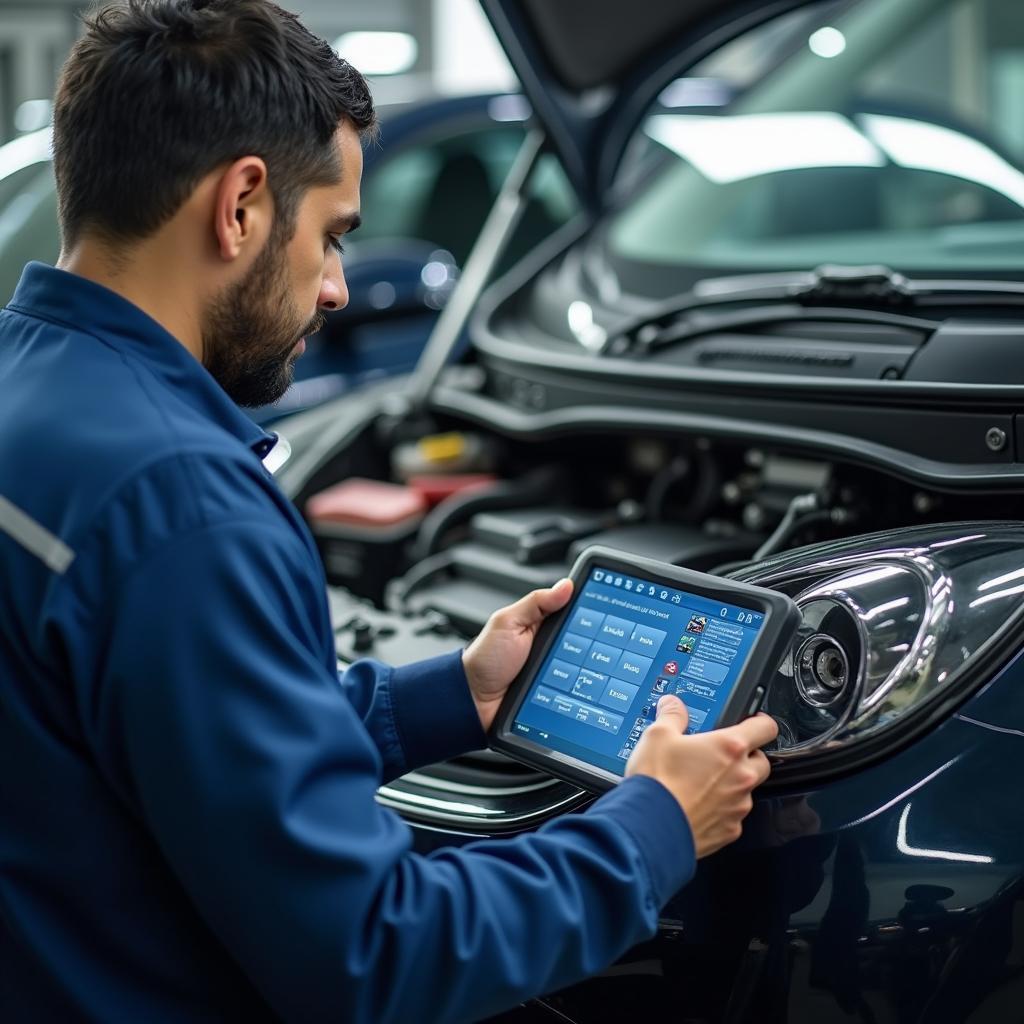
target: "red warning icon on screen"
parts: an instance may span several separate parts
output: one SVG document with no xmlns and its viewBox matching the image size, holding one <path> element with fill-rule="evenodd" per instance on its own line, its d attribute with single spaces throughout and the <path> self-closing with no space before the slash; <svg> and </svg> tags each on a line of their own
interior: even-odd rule
<svg viewBox="0 0 1024 1024">
<path fill-rule="evenodd" d="M 664 665 L 663 672 L 666 675 L 675 676 L 678 672 L 678 663 L 675 661 L 670 661 Z"/>
</svg>

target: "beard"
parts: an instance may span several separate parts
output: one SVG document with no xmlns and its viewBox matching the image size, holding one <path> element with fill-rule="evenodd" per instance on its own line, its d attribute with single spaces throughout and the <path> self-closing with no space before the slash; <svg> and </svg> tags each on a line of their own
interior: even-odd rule
<svg viewBox="0 0 1024 1024">
<path fill-rule="evenodd" d="M 232 400 L 240 406 L 252 408 L 277 402 L 292 383 L 296 356 L 294 349 L 301 339 L 320 330 L 326 319 L 319 313 L 307 322 L 296 308 L 286 278 L 285 242 L 271 236 L 246 278 L 229 286 L 215 298 L 206 312 L 202 326 L 203 364 Z"/>
</svg>

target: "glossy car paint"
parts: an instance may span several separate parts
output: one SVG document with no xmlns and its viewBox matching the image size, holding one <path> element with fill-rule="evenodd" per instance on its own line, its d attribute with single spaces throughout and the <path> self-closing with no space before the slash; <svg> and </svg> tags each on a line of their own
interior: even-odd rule
<svg viewBox="0 0 1024 1024">
<path fill-rule="evenodd" d="M 1019 799 L 1015 768 L 1024 742 L 1024 659 L 1020 656 L 930 735 L 870 768 L 818 788 L 778 793 L 758 800 L 740 842 L 700 864 L 696 879 L 664 909 L 659 935 L 600 976 L 543 1000 L 580 1023 L 624 1019 L 815 1024 L 825 1021 L 1007 1022 L 1021 1019 L 1024 991 L 1024 845 L 1024 800 Z M 417 845 L 423 850 L 467 839 L 417 828 Z"/>
</svg>

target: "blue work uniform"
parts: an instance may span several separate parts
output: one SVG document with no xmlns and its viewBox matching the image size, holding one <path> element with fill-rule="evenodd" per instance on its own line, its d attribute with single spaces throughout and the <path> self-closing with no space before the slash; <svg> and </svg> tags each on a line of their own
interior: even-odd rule
<svg viewBox="0 0 1024 1024">
<path fill-rule="evenodd" d="M 405 771 L 479 747 L 485 742 L 457 653 L 398 669 L 363 660 L 339 677 L 321 566 L 307 527 L 260 461 L 275 441 L 245 417 L 184 345 L 127 300 L 82 277 L 30 263 L 0 324 L 0 1021 L 178 1022 L 287 1020 L 316 1022 L 469 1021 L 582 978 L 654 932 L 659 908 L 694 872 L 694 849 L 686 819 L 667 790 L 651 778 L 631 778 L 580 814 L 563 817 L 532 834 L 418 856 L 402 818 L 375 802 L 377 786 Z"/>
</svg>

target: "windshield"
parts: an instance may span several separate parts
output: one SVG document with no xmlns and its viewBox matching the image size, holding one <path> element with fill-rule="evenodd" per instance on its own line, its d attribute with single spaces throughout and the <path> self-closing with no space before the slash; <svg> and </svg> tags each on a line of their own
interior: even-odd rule
<svg viewBox="0 0 1024 1024">
<path fill-rule="evenodd" d="M 824 263 L 885 264 L 904 272 L 998 272 L 1024 269 L 1024 11 L 1019 0 L 859 0 L 819 5 L 766 26 L 730 44 L 668 88 L 645 119 L 626 165 L 646 173 L 629 191 L 634 197 L 611 220 L 606 238 L 613 264 L 652 264 L 723 271 L 803 269 Z"/>
</svg>

